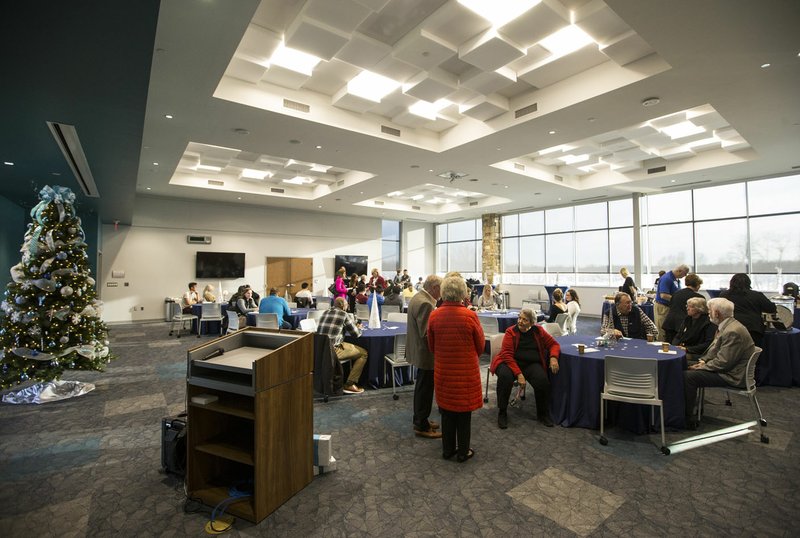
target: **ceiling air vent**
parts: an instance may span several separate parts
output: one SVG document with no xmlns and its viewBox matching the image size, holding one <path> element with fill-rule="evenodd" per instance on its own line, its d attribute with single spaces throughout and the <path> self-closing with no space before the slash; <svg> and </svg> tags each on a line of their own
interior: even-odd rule
<svg viewBox="0 0 800 538">
<path fill-rule="evenodd" d="M 514 162 L 513 165 L 516 170 L 524 171 L 525 169 L 525 165 L 523 164 Z"/>
<path fill-rule="evenodd" d="M 412 205 L 411 208 L 413 210 L 421 210 L 421 207 L 420 206 Z"/>
<path fill-rule="evenodd" d="M 286 99 L 283 99 L 283 107 L 289 109 L 298 111 L 306 113 L 310 112 L 310 106 L 306 104 Z"/>
<path fill-rule="evenodd" d="M 605 199 L 607 197 L 604 195 L 600 195 L 598 196 L 588 197 L 584 198 L 580 198 L 572 200 L 574 202 L 581 202 L 597 200 Z"/>
<path fill-rule="evenodd" d="M 401 131 L 398 129 L 390 127 L 383 125 L 381 125 L 381 132 L 385 134 L 393 135 L 398 137 L 401 136 Z"/>
<path fill-rule="evenodd" d="M 336 186 L 339 187 L 340 187 L 344 186 L 345 182 L 345 180 L 340 180 L 336 182 Z"/>
<path fill-rule="evenodd" d="M 563 176 L 558 175 L 554 175 L 554 180 L 561 182 L 563 182 Z"/>
<path fill-rule="evenodd" d="M 282 188 L 273 188 L 275 187 L 269 189 L 271 193 L 277 193 L 282 194 L 286 191 Z"/>
<path fill-rule="evenodd" d="M 206 181 L 208 181 L 208 185 L 215 186 L 223 187 L 224 185 L 224 181 L 218 180 L 214 180 L 210 179 Z"/>
<path fill-rule="evenodd" d="M 383 206 L 384 204 L 384 202 L 379 200 L 375 200 L 374 203 L 375 205 L 379 206 Z"/>
<path fill-rule="evenodd" d="M 479 202 L 475 201 L 471 202 L 469 204 L 470 207 L 477 206 Z"/>
<path fill-rule="evenodd" d="M 679 184 L 672 184 L 660 188 L 663 190 L 667 190 L 677 188 L 679 188 L 711 182 L 710 178 L 705 180 L 702 180 L 694 182 Z"/>
<path fill-rule="evenodd" d="M 99 192 L 95 183 L 75 127 L 70 125 L 46 121 L 47 124 L 74 175 L 75 178 L 84 194 L 89 197 L 99 197 Z"/>
<path fill-rule="evenodd" d="M 660 166 L 647 169 L 647 174 L 652 174 L 656 173 L 665 172 L 666 171 L 666 167 L 667 166 L 664 165 Z"/>
<path fill-rule="evenodd" d="M 537 102 L 532 104 L 527 106 L 519 109 L 515 111 L 515 120 L 526 115 L 538 111 L 538 106 Z"/>
</svg>

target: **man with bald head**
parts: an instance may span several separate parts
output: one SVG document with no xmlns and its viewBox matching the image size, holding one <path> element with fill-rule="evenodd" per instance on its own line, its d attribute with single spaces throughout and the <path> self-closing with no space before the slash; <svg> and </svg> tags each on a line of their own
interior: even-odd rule
<svg viewBox="0 0 800 538">
<path fill-rule="evenodd" d="M 419 292 L 411 298 L 408 306 L 406 358 L 409 363 L 418 367 L 415 385 L 413 408 L 413 428 L 417 436 L 429 438 L 441 438 L 441 433 L 437 431 L 439 424 L 429 420 L 432 408 L 434 389 L 434 357 L 428 346 L 427 337 L 428 319 L 441 295 L 441 288 L 442 278 L 436 275 L 429 275 L 423 284 Z"/>
</svg>

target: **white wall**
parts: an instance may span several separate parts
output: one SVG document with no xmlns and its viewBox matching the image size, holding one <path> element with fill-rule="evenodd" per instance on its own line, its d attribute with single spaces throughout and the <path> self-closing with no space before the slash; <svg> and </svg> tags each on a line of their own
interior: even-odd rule
<svg viewBox="0 0 800 538">
<path fill-rule="evenodd" d="M 248 283 L 261 293 L 265 283 L 265 257 L 313 257 L 314 289 L 322 295 L 334 274 L 333 261 L 335 254 L 367 255 L 370 267 L 381 265 L 381 223 L 379 219 L 197 201 L 188 201 L 137 196 L 132 226 L 116 228 L 110 224 L 103 227 L 102 274 L 98 280 L 98 292 L 105 305 L 103 319 L 109 322 L 125 322 L 164 318 L 164 298 L 180 296 L 186 289 L 187 283 L 195 280 L 195 251 L 246 252 L 246 266 L 244 279 L 222 281 L 223 288 L 232 292 L 241 284 Z M 415 244 L 406 251 L 410 271 L 426 273 L 433 265 L 432 225 L 416 222 L 405 228 Z M 186 235 L 211 235 L 211 245 L 187 244 Z M 125 271 L 125 278 L 112 278 L 112 271 Z M 118 287 L 107 287 L 108 282 L 116 283 Z M 200 290 L 208 282 L 201 281 Z M 218 281 L 209 281 L 217 287 Z"/>
<path fill-rule="evenodd" d="M 429 223 L 413 221 L 403 221 L 402 225 L 401 268 L 407 269 L 414 284 L 420 276 L 424 278 L 428 275 L 434 273 L 435 233 L 435 226 Z"/>
</svg>

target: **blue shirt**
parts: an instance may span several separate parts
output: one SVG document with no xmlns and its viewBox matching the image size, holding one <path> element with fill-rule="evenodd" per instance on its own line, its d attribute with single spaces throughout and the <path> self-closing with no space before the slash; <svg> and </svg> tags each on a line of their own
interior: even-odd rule
<svg viewBox="0 0 800 538">
<path fill-rule="evenodd" d="M 661 293 L 673 295 L 681 288 L 680 280 L 675 278 L 673 271 L 667 271 L 659 280 L 656 298 L 656 302 L 663 305 L 669 305 L 671 301 L 667 300 L 661 299 Z"/>
<path fill-rule="evenodd" d="M 376 293 L 371 293 L 367 300 L 367 304 L 369 312 L 373 311 L 372 310 L 373 298 L 377 297 L 378 307 L 378 311 L 380 317 L 382 309 L 381 307 L 384 303 L 385 299 L 383 295 L 380 295 Z"/>
<path fill-rule="evenodd" d="M 277 313 L 279 325 L 288 320 L 291 315 L 291 311 L 286 300 L 275 295 L 269 295 L 261 300 L 259 304 L 259 313 Z"/>
</svg>

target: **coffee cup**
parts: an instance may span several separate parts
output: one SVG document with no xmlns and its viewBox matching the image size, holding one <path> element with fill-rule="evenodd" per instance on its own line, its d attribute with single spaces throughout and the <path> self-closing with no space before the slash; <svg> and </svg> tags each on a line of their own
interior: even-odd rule
<svg viewBox="0 0 800 538">
<path fill-rule="evenodd" d="M 577 349 L 578 347 L 578 353 L 580 354 L 584 354 L 585 352 L 585 345 L 583 344 L 578 344 Z"/>
<path fill-rule="evenodd" d="M 651 334 L 647 334 L 646 338 L 647 340 L 647 342 L 653 342 L 654 340 L 654 336 Z"/>
<path fill-rule="evenodd" d="M 669 350 L 670 344 L 667 342 L 663 342 L 662 345 L 662 352 L 668 352 Z"/>
</svg>

